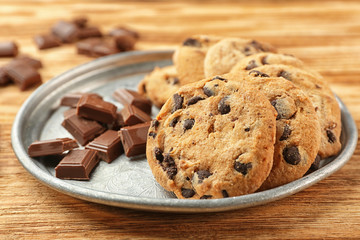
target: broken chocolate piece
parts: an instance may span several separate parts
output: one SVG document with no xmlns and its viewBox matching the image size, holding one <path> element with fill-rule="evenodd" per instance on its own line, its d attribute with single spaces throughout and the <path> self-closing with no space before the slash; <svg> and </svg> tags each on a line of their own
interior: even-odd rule
<svg viewBox="0 0 360 240">
<path fill-rule="evenodd" d="M 148 134 L 148 130 L 150 126 L 150 122 L 146 122 L 148 123 L 137 124 L 132 126 L 125 127 L 120 129 L 120 131 L 118 132 L 123 145 L 126 156 L 131 157 L 129 156 L 134 156 L 142 154 L 144 154 L 146 150 L 146 142 Z"/>
<path fill-rule="evenodd" d="M 138 108 L 132 105 L 126 105 L 120 112 L 125 125 L 135 125 L 135 124 L 147 122 L 152 120 L 152 119 L 149 115 Z"/>
<path fill-rule="evenodd" d="M 0 42 L 0 57 L 13 57 L 17 55 L 18 53 L 18 47 L 16 43 L 11 41 L 7 42 Z"/>
<path fill-rule="evenodd" d="M 42 63 L 41 61 L 30 57 L 25 55 L 22 55 L 17 57 L 11 62 L 21 62 L 30 66 L 34 68 L 35 69 L 39 69 L 43 67 Z"/>
<path fill-rule="evenodd" d="M 97 44 L 93 46 L 92 52 L 92 56 L 96 57 L 100 57 L 115 54 L 119 52 L 119 51 L 116 46 L 114 42 L 104 41 L 102 41 Z"/>
<path fill-rule="evenodd" d="M 109 34 L 110 36 L 115 37 L 119 35 L 129 34 L 130 35 L 134 38 L 137 39 L 141 38 L 140 37 L 139 33 L 135 31 L 125 27 L 117 27 L 117 28 L 110 31 Z"/>
<path fill-rule="evenodd" d="M 22 62 L 19 62 L 13 61 L 5 67 L 5 70 L 10 79 L 16 83 L 19 87 L 21 91 L 23 91 L 35 85 L 41 84 L 42 82 L 40 74 L 32 67 Z"/>
<path fill-rule="evenodd" d="M 77 53 L 89 56 L 94 56 L 93 51 L 94 47 L 102 42 L 103 41 L 99 38 L 91 38 L 77 42 L 76 46 L 77 48 Z"/>
<path fill-rule="evenodd" d="M 66 151 L 71 150 L 78 147 L 78 145 L 75 140 L 68 138 L 55 138 L 57 139 L 46 140 L 36 141 L 31 144 L 28 148 L 28 153 L 30 157 L 35 157 L 51 155 L 60 155 L 64 153 Z"/>
<path fill-rule="evenodd" d="M 89 176 L 91 172 L 98 163 L 99 161 L 96 151 L 91 149 L 87 149 L 83 150 L 73 150 L 68 153 L 60 162 L 55 169 L 56 177 L 62 179 L 85 180 L 89 180 L 90 178 Z"/>
<path fill-rule="evenodd" d="M 123 153 L 123 149 L 120 138 L 117 131 L 112 130 L 108 130 L 102 134 L 98 137 L 96 138 L 85 147 L 87 149 L 92 149 L 97 151 L 98 153 L 98 157 L 102 160 L 108 163 L 110 163 L 119 156 Z"/>
<path fill-rule="evenodd" d="M 11 82 L 12 82 L 10 77 L 8 75 L 4 67 L 0 67 L 0 86 L 4 86 Z"/>
<path fill-rule="evenodd" d="M 34 37 L 34 41 L 38 48 L 39 49 L 41 50 L 46 49 L 57 47 L 61 45 L 61 43 L 58 38 L 52 35 L 38 35 Z"/>
<path fill-rule="evenodd" d="M 300 163 L 301 159 L 301 156 L 297 147 L 295 146 L 288 146 L 283 149 L 283 157 L 286 162 L 292 165 L 296 165 Z"/>
<path fill-rule="evenodd" d="M 94 38 L 99 38 L 103 36 L 103 35 L 99 28 L 94 26 L 90 26 L 92 27 L 85 27 L 78 30 L 78 37 L 79 39 Z"/>
<path fill-rule="evenodd" d="M 151 101 L 147 99 L 138 93 L 132 90 L 121 88 L 116 90 L 113 94 L 114 99 L 116 100 L 125 106 L 126 105 L 133 105 L 135 106 L 144 112 L 148 114 L 151 114 L 151 109 L 152 105 Z"/>
<path fill-rule="evenodd" d="M 69 93 L 63 96 L 60 103 L 61 106 L 77 107 L 77 105 L 81 97 L 85 95 L 95 95 L 101 99 L 103 98 L 99 95 L 95 93 L 81 93 L 75 92 L 77 93 Z"/>
<path fill-rule="evenodd" d="M 78 38 L 78 27 L 73 23 L 60 20 L 56 24 L 55 23 L 51 29 L 52 33 L 57 37 L 63 42 L 66 43 L 70 43 L 75 42 Z"/>
<path fill-rule="evenodd" d="M 115 44 L 116 42 L 116 47 L 121 51 L 128 51 L 133 50 L 136 42 L 136 38 L 135 38 L 130 34 L 126 33 L 120 34 L 118 32 L 118 34 L 114 36 Z"/>
<path fill-rule="evenodd" d="M 97 122 L 95 121 L 85 119 L 80 117 L 76 115 L 76 111 L 75 109 L 71 109 L 68 111 L 64 112 L 64 116 L 65 118 L 63 122 L 62 121 L 62 125 L 81 145 L 85 145 L 103 132 L 105 131 L 105 128 Z"/>
<path fill-rule="evenodd" d="M 85 28 L 87 24 L 88 20 L 86 17 L 82 16 L 78 17 L 77 17 L 72 20 L 73 23 L 79 28 Z"/>
<path fill-rule="evenodd" d="M 87 95 L 82 96 L 79 101 L 77 105 L 77 115 L 85 118 L 101 122 L 102 123 L 109 123 L 109 124 L 113 123 L 116 119 L 117 118 L 116 113 L 117 107 L 113 104 L 109 102 L 103 101 L 102 99 L 95 95 L 89 94 L 85 94 Z"/>
</svg>

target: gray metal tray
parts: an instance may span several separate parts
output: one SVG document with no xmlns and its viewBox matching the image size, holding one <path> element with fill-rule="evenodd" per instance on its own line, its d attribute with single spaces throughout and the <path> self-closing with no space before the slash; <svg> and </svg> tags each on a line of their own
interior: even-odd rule
<svg viewBox="0 0 360 240">
<path fill-rule="evenodd" d="M 325 178 L 339 169 L 349 160 L 355 149 L 357 141 L 357 131 L 355 123 L 345 105 L 338 99 L 342 113 L 342 122 L 343 126 L 341 139 L 343 146 L 341 153 L 335 157 L 324 161 L 320 169 L 298 180 L 274 189 L 242 196 L 209 200 L 190 200 L 176 199 L 173 194 L 164 190 L 154 179 L 145 157 L 129 158 L 123 155 L 110 164 L 102 161 L 92 174 L 90 181 L 61 180 L 55 177 L 54 170 L 57 162 L 32 159 L 27 154 L 27 147 L 35 140 L 71 136 L 61 125 L 63 118 L 63 112 L 68 108 L 59 106 L 60 100 L 64 94 L 77 91 L 99 93 L 107 101 L 114 102 L 121 110 L 122 106 L 112 99 L 111 94 L 116 88 L 123 87 L 135 90 L 139 81 L 156 66 L 165 66 L 171 64 L 172 51 L 155 51 L 147 52 L 139 51 L 119 54 L 97 59 L 68 71 L 44 84 L 35 91 L 22 106 L 16 117 L 12 131 L 12 143 L 15 154 L 26 170 L 43 183 L 50 187 L 68 195 L 85 200 L 114 206 L 137 209 L 155 211 L 188 212 L 212 212 L 243 208 L 268 203 L 296 193 L 312 185 Z M 153 117 L 159 111 L 154 106 Z"/>
</svg>

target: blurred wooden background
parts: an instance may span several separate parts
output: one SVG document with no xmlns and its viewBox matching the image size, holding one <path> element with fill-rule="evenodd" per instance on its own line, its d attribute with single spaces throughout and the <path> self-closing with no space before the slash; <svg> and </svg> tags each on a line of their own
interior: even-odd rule
<svg viewBox="0 0 360 240">
<path fill-rule="evenodd" d="M 92 59 L 75 53 L 75 46 L 71 44 L 52 49 L 40 51 L 36 49 L 32 39 L 34 35 L 48 32 L 50 27 L 59 19 L 69 20 L 77 16 L 87 16 L 92 24 L 100 27 L 105 32 L 118 25 L 124 25 L 139 31 L 141 38 L 136 48 L 142 50 L 173 48 L 189 35 L 201 33 L 253 38 L 271 43 L 284 52 L 296 55 L 312 68 L 324 75 L 335 92 L 345 102 L 359 127 L 360 119 L 360 1 L 209 1 L 82 1 L 6 1 L 0 0 L 0 41 L 15 40 L 20 46 L 20 51 L 41 59 L 45 66 L 41 71 L 44 82 L 69 69 Z M 149 213 L 100 205 L 79 200 L 57 192 L 45 186 L 31 176 L 17 160 L 12 150 L 10 135 L 13 120 L 21 105 L 34 89 L 22 92 L 14 85 L 0 88 L 0 239 L 59 239 L 63 238 L 82 239 L 238 239 L 360 239 L 360 149 L 358 145 L 353 157 L 341 170 L 317 184 L 293 196 L 262 206 L 222 213 L 202 214 Z M 11 59 L 0 59 L 1 66 Z"/>
</svg>

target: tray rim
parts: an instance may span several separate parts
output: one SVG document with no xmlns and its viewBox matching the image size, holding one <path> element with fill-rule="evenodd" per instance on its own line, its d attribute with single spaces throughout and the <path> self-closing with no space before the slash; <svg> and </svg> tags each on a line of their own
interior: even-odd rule
<svg viewBox="0 0 360 240">
<path fill-rule="evenodd" d="M 221 199 L 199 200 L 173 199 L 162 199 L 142 197 L 137 197 L 114 193 L 104 192 L 70 184 L 67 182 L 45 173 L 35 164 L 33 159 L 29 157 L 21 139 L 22 133 L 22 126 L 26 121 L 26 115 L 30 114 L 28 109 L 32 102 L 36 100 L 37 96 L 48 88 L 52 88 L 66 79 L 73 77 L 77 77 L 97 67 L 106 67 L 124 60 L 124 65 L 131 59 L 135 59 L 142 56 L 157 56 L 165 58 L 171 56 L 173 50 L 160 50 L 158 51 L 134 51 L 125 53 L 121 53 L 99 58 L 73 68 L 57 76 L 45 83 L 35 90 L 23 104 L 17 114 L 13 124 L 11 135 L 12 144 L 14 152 L 18 160 L 29 173 L 38 180 L 49 187 L 67 195 L 84 200 L 107 205 L 141 210 L 173 212 L 214 212 L 231 210 L 255 206 L 265 204 L 294 194 L 320 181 L 340 169 L 351 157 L 356 148 L 358 135 L 357 128 L 355 123 L 349 111 L 339 97 L 337 97 L 341 110 L 342 124 L 344 133 L 347 138 L 346 143 L 338 156 L 332 161 L 320 169 L 297 180 L 279 187 L 264 191 L 245 195 Z"/>
</svg>

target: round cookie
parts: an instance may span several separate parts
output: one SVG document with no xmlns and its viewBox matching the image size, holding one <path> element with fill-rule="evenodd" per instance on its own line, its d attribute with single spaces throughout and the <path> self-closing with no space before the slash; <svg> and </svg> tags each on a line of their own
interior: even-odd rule
<svg viewBox="0 0 360 240">
<path fill-rule="evenodd" d="M 151 73 L 147 74 L 143 80 L 139 83 L 138 87 L 138 91 L 141 95 L 145 96 L 150 99 L 153 104 L 160 108 L 166 101 L 170 97 L 180 88 L 179 82 L 179 78 L 178 78 L 175 66 L 171 66 L 167 66 L 162 68 L 156 67 Z"/>
<path fill-rule="evenodd" d="M 176 67 L 180 81 L 180 85 L 183 85 L 204 79 L 204 59 L 209 47 L 213 45 L 223 38 L 216 36 L 196 35 L 186 39 L 182 44 L 175 52 L 173 56 L 173 61 Z"/>
<path fill-rule="evenodd" d="M 323 159 L 338 154 L 341 149 L 340 135 L 341 133 L 341 111 L 334 95 L 327 83 L 321 78 L 319 78 L 304 70 L 295 67 L 278 64 L 266 65 L 254 68 L 247 73 L 248 75 L 255 76 L 264 76 L 264 74 L 271 77 L 281 77 L 290 81 L 296 86 L 303 90 L 305 94 L 307 94 L 313 104 L 314 107 L 320 122 L 321 130 L 321 145 L 318 153 L 321 159 Z M 239 75 L 243 74 L 245 71 L 238 71 Z M 232 73 L 236 73 L 236 69 L 233 69 Z"/>
<path fill-rule="evenodd" d="M 276 140 L 274 152 L 273 165 L 271 172 L 259 190 L 264 190 L 276 187 L 290 182 L 300 178 L 306 173 L 315 159 L 319 149 L 321 136 L 320 129 L 320 124 L 316 113 L 310 100 L 300 89 L 290 82 L 284 79 L 280 78 L 261 77 L 257 78 L 249 77 L 246 78 L 240 77 L 236 81 L 246 82 L 252 88 L 263 93 L 267 97 L 278 113 L 276 123 Z"/>
<path fill-rule="evenodd" d="M 242 59 L 250 55 L 261 52 L 276 52 L 276 49 L 269 44 L 265 43 L 261 43 L 257 41 L 253 40 L 237 38 L 226 38 L 211 46 L 209 49 L 204 60 L 204 69 L 205 77 L 211 77 L 216 75 L 228 73 L 232 68 L 235 65 Z"/>
<path fill-rule="evenodd" d="M 227 80 L 221 77 L 217 77 L 182 86 L 164 105 L 149 129 L 146 154 L 148 162 L 155 178 L 166 190 L 174 192 L 178 198 L 199 199 L 231 197 L 255 192 L 267 177 L 271 169 L 274 150 L 276 112 L 266 97 L 260 93 L 247 88 L 241 83 Z"/>
</svg>

